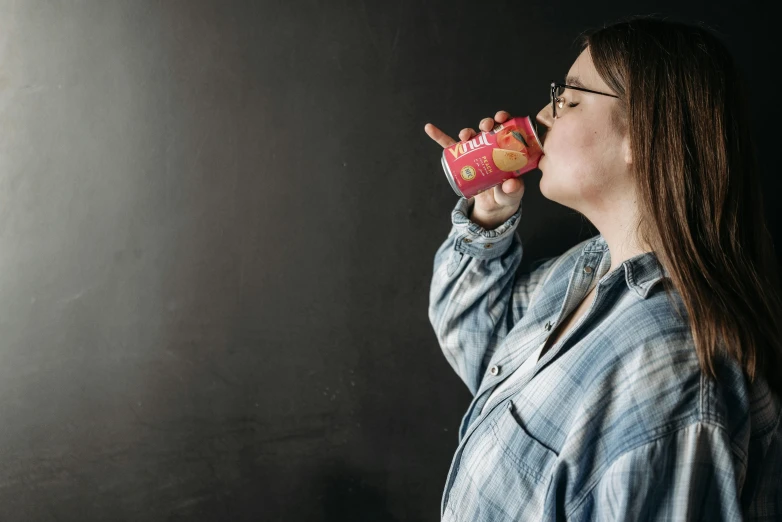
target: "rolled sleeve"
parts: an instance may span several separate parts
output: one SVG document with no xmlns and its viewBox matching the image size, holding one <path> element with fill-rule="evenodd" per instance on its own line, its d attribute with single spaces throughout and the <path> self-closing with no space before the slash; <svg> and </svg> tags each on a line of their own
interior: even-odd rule
<svg viewBox="0 0 782 522">
<path fill-rule="evenodd" d="M 523 253 L 521 241 L 514 232 L 521 211 L 494 230 L 487 231 L 467 218 L 469 210 L 468 200 L 461 198 L 452 213 L 453 225 L 448 236 L 435 253 L 429 303 L 429 318 L 447 360 L 473 393 L 479 388 L 487 362 L 512 327 L 514 321 L 523 315 L 528 296 L 538 279 L 527 274 L 516 277 Z"/>
<path fill-rule="evenodd" d="M 457 202 L 451 214 L 451 220 L 457 235 L 454 246 L 455 250 L 475 258 L 488 260 L 498 257 L 505 253 L 513 242 L 514 234 L 520 219 L 522 208 L 521 204 L 516 212 L 498 227 L 492 230 L 487 230 L 470 220 L 468 216 L 474 204 L 474 198 L 467 199 L 462 197 Z"/>
</svg>

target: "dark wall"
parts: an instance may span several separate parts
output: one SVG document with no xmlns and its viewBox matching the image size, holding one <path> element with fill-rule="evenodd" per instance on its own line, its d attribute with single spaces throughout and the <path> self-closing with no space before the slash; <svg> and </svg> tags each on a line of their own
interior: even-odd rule
<svg viewBox="0 0 782 522">
<path fill-rule="evenodd" d="M 724 33 L 753 86 L 771 76 L 780 47 L 762 10 L 745 2 L 683 6 L 679 3 L 637 2 L 614 8 L 587 2 L 357 2 L 185 0 L 0 0 L 0 521 L 198 520 L 341 521 L 434 520 L 469 394 L 441 354 L 426 313 L 433 254 L 448 232 L 455 198 L 440 167 L 441 148 L 423 132 L 430 121 L 453 135 L 501 109 L 534 116 L 547 101 L 549 81 L 562 78 L 578 54 L 573 42 L 580 32 L 625 15 L 657 12 L 706 21 Z M 535 258 L 557 254 L 596 232 L 578 214 L 540 197 L 537 171 L 527 174 L 524 217 L 518 230 L 527 247 L 522 270 Z M 778 237 L 776 127 L 780 114 L 774 87 L 754 88 L 758 101 L 753 110 L 772 230 Z"/>
</svg>

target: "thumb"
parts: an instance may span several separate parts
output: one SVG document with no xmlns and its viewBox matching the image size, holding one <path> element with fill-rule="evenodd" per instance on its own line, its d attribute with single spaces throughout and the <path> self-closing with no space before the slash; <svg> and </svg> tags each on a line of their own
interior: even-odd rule
<svg viewBox="0 0 782 522">
<path fill-rule="evenodd" d="M 511 178 L 502 183 L 501 186 L 502 191 L 509 196 L 520 197 L 523 192 L 524 184 L 522 180 L 518 178 Z"/>
<path fill-rule="evenodd" d="M 497 203 L 498 204 L 504 207 L 514 207 L 518 205 L 524 193 L 524 184 L 522 180 L 516 178 L 512 178 L 507 180 L 495 188 L 494 196 Z"/>
</svg>

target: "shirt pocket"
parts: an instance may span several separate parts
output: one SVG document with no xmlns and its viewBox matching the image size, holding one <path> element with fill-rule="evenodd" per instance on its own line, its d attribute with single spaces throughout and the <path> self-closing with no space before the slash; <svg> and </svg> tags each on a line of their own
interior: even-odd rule
<svg viewBox="0 0 782 522">
<path fill-rule="evenodd" d="M 557 458 L 558 454 L 531 435 L 524 426 L 519 417 L 513 402 L 508 400 L 495 419 L 491 421 L 491 434 L 494 438 L 506 457 L 514 464 L 518 472 L 524 474 L 540 483 L 547 483 L 550 477 L 551 470 Z"/>
<path fill-rule="evenodd" d="M 480 426 L 470 437 L 465 446 L 460 465 L 448 498 L 443 521 L 473 522 L 478 521 L 509 522 L 523 520 L 541 520 L 544 509 L 553 464 L 558 457 L 555 453 L 529 435 L 515 417 L 514 405 L 508 401 L 499 406 L 485 421 L 485 426 Z"/>
</svg>

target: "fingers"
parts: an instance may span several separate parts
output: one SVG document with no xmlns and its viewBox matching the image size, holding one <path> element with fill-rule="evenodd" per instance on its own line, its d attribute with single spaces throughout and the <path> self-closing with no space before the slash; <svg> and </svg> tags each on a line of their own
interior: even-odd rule
<svg viewBox="0 0 782 522">
<path fill-rule="evenodd" d="M 501 110 L 497 112 L 494 119 L 498 122 L 500 123 L 504 123 L 506 121 L 511 118 L 511 115 L 506 111 Z"/>
<path fill-rule="evenodd" d="M 470 139 L 476 135 L 478 135 L 476 131 L 470 128 L 465 128 L 460 131 L 459 136 L 460 141 L 465 141 Z"/>
<path fill-rule="evenodd" d="M 430 123 L 425 124 L 425 132 L 434 140 L 444 148 L 454 145 L 458 142 Z M 507 111 L 501 110 L 496 113 L 493 119 L 488 117 L 483 119 L 479 124 L 479 129 L 484 132 L 488 132 L 492 130 L 497 123 L 503 123 L 512 117 Z M 479 134 L 473 128 L 463 128 L 458 135 L 459 141 L 465 141 L 470 139 Z"/>
<path fill-rule="evenodd" d="M 482 131 L 487 132 L 491 131 L 497 123 L 503 123 L 512 117 L 507 111 L 498 111 L 493 119 L 489 117 L 485 118 L 479 123 L 479 127 Z"/>
<path fill-rule="evenodd" d="M 430 137 L 444 148 L 454 145 L 457 141 L 452 138 L 439 129 L 431 123 L 427 123 L 425 126 L 425 131 Z"/>
</svg>

